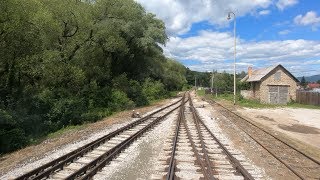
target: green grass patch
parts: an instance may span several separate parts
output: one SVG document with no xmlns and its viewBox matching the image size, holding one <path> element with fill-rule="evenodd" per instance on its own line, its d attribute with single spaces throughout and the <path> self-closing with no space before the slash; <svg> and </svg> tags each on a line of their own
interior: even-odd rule
<svg viewBox="0 0 320 180">
<path fill-rule="evenodd" d="M 82 129 L 87 125 L 85 124 L 81 124 L 83 125 L 71 125 L 63 128 L 55 132 L 48 134 L 46 138 L 54 138 L 58 137 L 67 132 L 76 131 Z"/>
<path fill-rule="evenodd" d="M 171 97 L 176 97 L 180 91 L 169 91 L 168 94 L 169 99 Z M 166 97 L 161 99 L 162 100 L 166 98 L 168 97 Z"/>
<path fill-rule="evenodd" d="M 51 139 L 59 137 L 65 133 L 79 130 L 84 128 L 87 124 L 88 123 L 85 123 L 81 125 L 71 125 L 63 128 L 55 132 L 49 133 L 48 135 L 39 137 L 33 138 L 30 139 L 29 142 L 31 145 L 35 145 L 39 144 L 48 139 Z"/>
<path fill-rule="evenodd" d="M 205 90 L 204 89 L 202 90 L 198 90 L 196 91 L 197 95 L 202 96 L 206 95 L 205 94 Z"/>
<path fill-rule="evenodd" d="M 314 109 L 320 109 L 320 106 L 310 105 L 301 104 L 294 102 L 290 103 L 288 103 L 287 106 L 290 107 L 295 108 L 299 108 Z"/>
</svg>

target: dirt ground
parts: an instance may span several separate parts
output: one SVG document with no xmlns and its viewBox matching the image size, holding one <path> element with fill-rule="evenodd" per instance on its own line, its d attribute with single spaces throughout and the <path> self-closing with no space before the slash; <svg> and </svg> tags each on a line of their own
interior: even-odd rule
<svg viewBox="0 0 320 180">
<path fill-rule="evenodd" d="M 294 139 L 296 139 L 310 145 L 320 149 L 320 110 L 314 109 L 292 108 L 284 108 L 264 109 L 260 109 L 242 108 L 237 110 L 237 112 L 246 117 L 254 121 L 270 128 L 275 131 L 282 133 Z"/>
<path fill-rule="evenodd" d="M 133 119 L 129 116 L 131 116 L 132 110 L 124 111 L 115 114 L 109 117 L 95 123 L 89 124 L 83 126 L 79 129 L 72 129 L 67 131 L 52 138 L 48 138 L 41 143 L 37 145 L 33 145 L 25 148 L 6 155 L 0 157 L 0 176 L 5 174 L 13 168 L 23 166 L 24 164 L 33 162 L 43 158 L 46 153 L 70 143 L 74 143 L 80 140 L 86 139 L 88 137 L 92 134 L 100 131 L 114 124 L 122 123 Z M 142 115 L 147 112 L 151 111 L 164 105 L 173 100 L 167 99 L 156 103 L 151 106 L 140 108 L 134 109 Z"/>
<path fill-rule="evenodd" d="M 207 111 L 211 111 L 212 115 L 212 121 L 215 121 L 221 129 L 224 136 L 228 138 L 231 143 L 232 141 L 232 146 L 234 147 L 244 155 L 246 159 L 258 169 L 260 169 L 261 174 L 267 174 L 260 179 L 275 179 L 284 180 L 291 179 L 293 180 L 298 179 L 294 174 L 290 172 L 287 168 L 271 155 L 251 138 L 240 129 L 233 121 L 221 114 L 219 110 L 214 107 L 215 106 L 204 101 L 202 97 L 195 96 L 198 102 L 203 103 L 204 107 Z M 233 105 L 227 108 L 232 109 Z M 226 104 L 223 105 L 227 106 Z"/>
</svg>

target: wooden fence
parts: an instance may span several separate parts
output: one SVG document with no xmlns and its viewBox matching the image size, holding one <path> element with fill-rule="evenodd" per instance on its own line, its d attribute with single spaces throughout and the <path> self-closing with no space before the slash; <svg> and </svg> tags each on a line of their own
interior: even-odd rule
<svg viewBox="0 0 320 180">
<path fill-rule="evenodd" d="M 296 102 L 301 103 L 299 104 L 304 104 L 315 105 L 320 106 L 320 93 L 318 92 L 302 91 L 297 91 L 296 96 Z"/>
</svg>

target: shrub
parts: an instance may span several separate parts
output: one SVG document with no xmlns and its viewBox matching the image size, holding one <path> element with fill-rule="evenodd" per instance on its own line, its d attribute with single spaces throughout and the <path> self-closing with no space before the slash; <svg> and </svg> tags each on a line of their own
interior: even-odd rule
<svg viewBox="0 0 320 180">
<path fill-rule="evenodd" d="M 80 120 L 81 118 L 81 122 L 95 122 L 104 118 L 112 114 L 112 111 L 108 108 L 98 108 L 91 110 L 86 113 L 82 114 Z"/>
<path fill-rule="evenodd" d="M 84 113 L 86 108 L 84 102 L 76 98 L 64 98 L 58 100 L 54 103 L 52 108 L 50 112 L 49 113 L 49 119 L 53 122 L 57 122 L 62 127 L 68 125 L 74 125 L 81 124 L 81 115 L 83 111 Z"/>
<path fill-rule="evenodd" d="M 129 89 L 127 93 L 127 94 L 130 99 L 134 101 L 135 105 L 139 106 L 148 105 L 149 103 L 149 102 L 146 95 L 143 93 L 142 88 L 139 82 L 134 80 L 130 80 L 129 83 Z"/>
<path fill-rule="evenodd" d="M 20 148 L 25 146 L 28 142 L 28 141 L 23 130 L 19 128 L 16 128 L 8 130 L 2 129 L 0 129 L 0 153 L 6 153 Z"/>
<path fill-rule="evenodd" d="M 126 93 L 123 92 L 119 90 L 114 90 L 112 91 L 111 100 L 111 104 L 110 102 L 109 106 L 113 111 L 117 111 L 126 109 L 130 109 L 134 107 L 134 102 L 127 97 Z"/>
<path fill-rule="evenodd" d="M 28 143 L 28 141 L 25 135 L 25 132 L 21 129 L 13 118 L 9 113 L 5 111 L 0 109 L 0 154 L 9 152 L 13 150 L 18 149 L 24 146 Z"/>
<path fill-rule="evenodd" d="M 161 98 L 165 97 L 166 93 L 166 91 L 163 84 L 159 81 L 153 81 L 152 79 L 148 78 L 147 78 L 143 84 L 142 90 L 143 92 L 146 96 L 149 102 L 157 99 L 161 99 Z"/>
</svg>

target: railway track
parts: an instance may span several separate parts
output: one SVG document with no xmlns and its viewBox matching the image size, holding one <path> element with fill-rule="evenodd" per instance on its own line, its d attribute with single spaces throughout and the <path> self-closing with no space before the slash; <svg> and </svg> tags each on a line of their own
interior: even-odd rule
<svg viewBox="0 0 320 180">
<path fill-rule="evenodd" d="M 241 157 L 240 153 L 229 148 L 228 144 L 220 141 L 210 130 L 201 119 L 198 114 L 190 98 L 189 104 L 180 107 L 179 115 L 175 126 L 168 140 L 169 146 L 171 148 L 165 148 L 166 153 L 164 157 L 160 157 L 159 161 L 161 162 L 162 166 L 158 169 L 158 173 L 153 175 L 151 179 L 165 179 L 169 180 L 174 179 L 251 179 L 260 178 L 260 176 L 251 171 L 251 167 L 249 163 L 247 163 L 245 159 Z"/>
<path fill-rule="evenodd" d="M 287 168 L 300 179 L 320 179 L 320 162 L 317 160 L 311 157 L 287 143 L 271 133 L 260 127 L 254 123 L 238 115 L 222 105 L 214 101 L 210 103 L 224 116 L 229 119 L 251 138 Z"/>
<path fill-rule="evenodd" d="M 95 174 L 120 153 L 135 140 L 163 120 L 163 119 L 182 105 L 184 97 L 178 101 L 160 109 L 121 128 L 86 145 L 41 166 L 15 179 L 24 180 L 30 179 L 34 180 L 41 179 L 91 179 Z"/>
<path fill-rule="evenodd" d="M 250 164 L 241 153 L 229 146 L 227 141 L 218 137 L 214 129 L 210 128 L 203 122 L 194 106 L 190 97 L 184 98 L 170 105 L 160 109 L 117 130 L 61 157 L 35 169 L 15 179 L 93 179 L 94 175 L 108 164 L 133 142 L 140 137 L 146 132 L 159 123 L 168 115 L 179 108 L 178 118 L 172 129 L 164 149 L 164 156 L 160 157 L 161 164 L 157 173 L 151 176 L 151 179 L 259 179 L 263 178 L 260 174 L 256 173 Z M 249 121 L 235 114 L 217 103 L 214 103 L 214 107 L 218 109 L 222 114 L 230 119 L 250 137 L 269 152 L 274 157 L 282 163 L 300 179 L 319 179 L 320 175 L 320 163 L 316 160 L 308 156 Z"/>
</svg>

